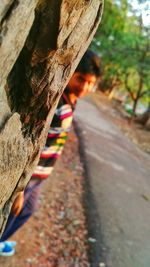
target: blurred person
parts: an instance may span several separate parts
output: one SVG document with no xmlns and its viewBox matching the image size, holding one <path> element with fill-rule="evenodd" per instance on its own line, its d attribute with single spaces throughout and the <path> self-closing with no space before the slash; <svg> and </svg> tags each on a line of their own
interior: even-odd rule
<svg viewBox="0 0 150 267">
<path fill-rule="evenodd" d="M 69 82 L 62 96 L 61 97 L 54 115 L 48 134 L 45 146 L 41 152 L 39 162 L 24 192 L 19 193 L 14 203 L 10 214 L 3 234 L 0 240 L 0 256 L 10 256 L 15 253 L 15 249 L 16 241 L 7 241 L 7 239 L 17 231 L 33 214 L 37 208 L 38 201 L 40 190 L 44 180 L 49 177 L 53 169 L 55 163 L 57 159 L 61 154 L 69 132 L 71 125 L 73 117 L 73 113 L 75 109 L 76 105 L 77 99 L 84 96 L 88 93 L 92 93 L 94 89 L 99 76 L 100 77 L 99 58 L 92 50 L 88 50 L 84 55 Z"/>
</svg>

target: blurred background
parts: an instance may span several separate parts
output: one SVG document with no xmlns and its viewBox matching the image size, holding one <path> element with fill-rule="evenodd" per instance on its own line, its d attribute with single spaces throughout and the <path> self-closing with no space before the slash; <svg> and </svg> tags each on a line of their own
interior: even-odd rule
<svg viewBox="0 0 150 267">
<path fill-rule="evenodd" d="M 149 13 L 150 7 L 150 1 L 141 1 L 135 0 L 131 1 L 127 0 L 106 0 L 102 20 L 99 28 L 91 45 L 91 48 L 98 52 L 101 58 L 102 74 L 102 78 L 99 85 L 99 89 L 107 94 L 110 99 L 114 99 L 122 105 L 123 109 L 127 111 L 128 115 L 138 121 L 141 125 L 146 126 L 150 117 L 150 74 L 149 70 L 150 62 L 150 17 Z"/>
</svg>

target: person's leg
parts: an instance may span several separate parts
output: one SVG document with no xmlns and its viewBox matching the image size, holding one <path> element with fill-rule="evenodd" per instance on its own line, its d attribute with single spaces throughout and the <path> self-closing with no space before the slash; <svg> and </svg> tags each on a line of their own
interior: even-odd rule
<svg viewBox="0 0 150 267">
<path fill-rule="evenodd" d="M 24 204 L 22 210 L 18 216 L 17 217 L 15 216 L 11 213 L 9 216 L 4 232 L 1 237 L 0 242 L 4 241 L 6 240 L 18 230 L 32 215 L 36 209 L 37 207 L 38 202 L 38 198 L 40 191 L 41 186 L 40 185 L 42 184 L 41 181 L 31 180 L 27 186 L 25 190 L 25 195 Z"/>
</svg>

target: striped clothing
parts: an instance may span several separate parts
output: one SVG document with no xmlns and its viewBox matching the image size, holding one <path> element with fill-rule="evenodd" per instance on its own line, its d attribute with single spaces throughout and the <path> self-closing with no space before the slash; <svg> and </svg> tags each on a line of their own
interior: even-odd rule
<svg viewBox="0 0 150 267">
<path fill-rule="evenodd" d="M 10 215 L 7 222 L 5 230 L 0 240 L 0 242 L 6 240 L 20 228 L 32 215 L 35 211 L 38 205 L 38 200 L 40 192 L 44 179 L 48 178 L 52 171 L 55 162 L 62 152 L 65 143 L 67 138 L 68 132 L 69 132 L 73 116 L 74 107 L 68 102 L 67 98 L 64 94 L 61 99 L 55 112 L 54 118 L 53 118 L 51 126 L 49 130 L 45 146 L 41 153 L 39 162 L 25 190 L 24 195 L 24 202 L 23 207 L 21 211 L 17 217 L 12 213 Z"/>
<path fill-rule="evenodd" d="M 74 109 L 69 103 L 66 95 L 64 94 L 61 98 L 61 99 L 55 112 L 51 125 L 50 129 L 49 129 L 47 138 L 45 146 L 42 151 L 40 155 L 40 159 L 38 164 L 31 178 L 46 179 L 50 175 L 52 171 L 57 158 L 61 155 L 62 151 L 68 135 L 68 133 L 70 129 L 73 117 L 73 109 Z"/>
</svg>

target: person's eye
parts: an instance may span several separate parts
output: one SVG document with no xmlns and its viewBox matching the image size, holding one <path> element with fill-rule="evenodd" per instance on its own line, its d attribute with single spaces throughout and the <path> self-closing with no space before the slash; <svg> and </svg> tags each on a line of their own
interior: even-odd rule
<svg viewBox="0 0 150 267">
<path fill-rule="evenodd" d="M 84 79 L 82 77 L 78 77 L 78 81 L 80 82 L 84 82 Z"/>
</svg>

